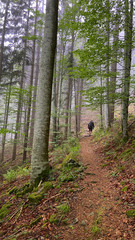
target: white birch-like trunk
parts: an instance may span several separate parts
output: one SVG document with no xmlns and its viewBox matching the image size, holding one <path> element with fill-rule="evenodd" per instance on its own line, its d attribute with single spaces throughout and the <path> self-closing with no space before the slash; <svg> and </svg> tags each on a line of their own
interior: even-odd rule
<svg viewBox="0 0 135 240">
<path fill-rule="evenodd" d="M 50 123 L 51 105 L 52 85 L 53 77 L 53 73 L 55 54 L 57 34 L 57 27 L 58 5 L 58 0 L 47 0 L 46 13 L 45 33 L 44 36 L 42 50 L 40 66 L 39 81 L 37 96 L 36 112 L 35 121 L 34 134 L 32 154 L 31 167 L 31 184 L 38 184 L 39 180 L 44 180 L 47 176 L 49 172 L 48 152 L 49 132 Z"/>
</svg>

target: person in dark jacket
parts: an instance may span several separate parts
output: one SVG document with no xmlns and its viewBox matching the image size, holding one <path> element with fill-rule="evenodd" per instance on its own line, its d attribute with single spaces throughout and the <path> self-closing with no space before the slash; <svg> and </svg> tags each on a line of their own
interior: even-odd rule
<svg viewBox="0 0 135 240">
<path fill-rule="evenodd" d="M 90 136 L 92 132 L 92 131 L 94 128 L 94 122 L 91 120 L 88 125 L 89 133 Z"/>
</svg>

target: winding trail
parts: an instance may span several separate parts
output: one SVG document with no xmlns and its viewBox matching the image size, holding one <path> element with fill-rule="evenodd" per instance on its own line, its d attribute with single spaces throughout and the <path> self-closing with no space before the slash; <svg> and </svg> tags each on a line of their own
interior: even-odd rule
<svg viewBox="0 0 135 240">
<path fill-rule="evenodd" d="M 134 236 L 129 235 L 130 230 L 130 226 L 127 225 L 127 223 L 125 211 L 122 206 L 117 187 L 117 185 L 110 175 L 109 169 L 101 168 L 102 158 L 97 151 L 98 146 L 97 146 L 91 142 L 92 137 L 85 137 L 81 139 L 81 160 L 86 167 L 84 179 L 79 182 L 79 185 L 81 185 L 82 191 L 78 192 L 73 198 L 72 204 L 72 212 L 70 216 L 71 224 L 71 228 L 63 228 L 63 235 L 61 239 L 68 240 L 129 240 L 133 240 Z"/>
</svg>

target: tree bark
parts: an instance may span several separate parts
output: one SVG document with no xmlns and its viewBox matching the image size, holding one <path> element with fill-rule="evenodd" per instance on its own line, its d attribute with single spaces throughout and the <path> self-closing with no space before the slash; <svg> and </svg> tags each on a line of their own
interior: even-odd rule
<svg viewBox="0 0 135 240">
<path fill-rule="evenodd" d="M 27 152 L 28 140 L 29 133 L 30 119 L 31 110 L 32 100 L 32 90 L 29 89 L 28 105 L 27 118 L 25 130 L 24 145 L 23 158 L 23 162 L 26 161 Z M 31 74 L 30 77 L 30 86 L 28 87 L 32 88 L 33 86 L 34 71 L 35 55 L 35 51 L 36 41 L 34 38 L 33 43 L 32 58 Z M 34 29 L 34 36 L 36 36 L 36 28 L 37 20 L 37 16 L 35 16 Z M 36 0 L 36 12 L 38 9 L 38 0 Z"/>
<path fill-rule="evenodd" d="M 9 113 L 9 109 L 10 101 L 11 93 L 12 79 L 12 75 L 11 73 L 10 85 L 8 91 L 7 95 L 8 94 L 6 98 L 8 99 L 6 99 L 5 108 L 4 123 L 3 129 L 6 130 L 7 130 L 7 126 Z M 2 138 L 2 147 L 1 162 L 5 161 L 4 160 L 5 147 L 6 139 L 6 133 L 7 132 L 3 133 Z"/>
<path fill-rule="evenodd" d="M 45 32 L 43 42 L 40 67 L 39 82 L 37 97 L 35 123 L 34 134 L 32 154 L 31 167 L 31 184 L 38 184 L 41 179 L 43 180 L 48 176 L 49 172 L 48 152 L 49 134 L 50 123 L 51 105 L 52 86 L 53 78 L 53 74 L 55 54 L 57 37 L 57 28 L 58 8 L 58 0 L 47 0 L 46 13 L 46 17 Z"/>
<path fill-rule="evenodd" d="M 25 70 L 26 55 L 27 41 L 25 38 L 24 47 L 23 61 L 22 66 L 22 71 L 20 83 L 20 90 L 18 104 L 17 116 L 16 121 L 16 126 L 15 130 L 14 143 L 13 147 L 12 160 L 15 160 L 16 158 L 17 144 L 18 136 L 18 132 L 20 128 L 20 120 L 22 105 L 22 93 L 24 80 Z M 27 21 L 25 33 L 25 36 L 28 36 L 28 32 L 29 20 L 29 14 L 30 10 L 28 9 L 27 17 Z M 30 5 L 30 0 L 29 2 L 29 7 Z"/>
<path fill-rule="evenodd" d="M 7 21 L 8 11 L 10 0 L 7 0 L 5 12 L 4 21 L 2 32 L 1 46 L 0 49 L 0 81 L 1 83 L 2 75 L 2 69 L 3 55 L 4 44 L 5 36 L 6 27 Z"/>
<path fill-rule="evenodd" d="M 114 120 L 114 116 L 115 100 L 116 85 L 117 77 L 117 68 L 118 48 L 119 32 L 119 17 L 120 11 L 119 6 L 117 6 L 116 13 L 115 19 L 116 17 L 115 24 L 113 38 L 113 54 L 111 66 L 111 70 L 112 76 L 110 78 L 110 86 L 111 84 L 110 91 L 110 122 L 111 126 Z"/>
<path fill-rule="evenodd" d="M 107 1 L 108 14 L 107 19 L 107 27 L 106 25 L 107 31 L 107 56 L 106 71 L 107 76 L 106 81 L 106 97 L 105 112 L 105 127 L 108 128 L 110 127 L 110 103 L 109 105 L 110 101 L 109 86 L 109 75 L 110 71 L 109 67 L 110 63 L 110 15 L 109 17 L 110 11 L 110 1 L 108 0 Z"/>
<path fill-rule="evenodd" d="M 129 7 L 129 1 L 127 0 L 124 1 L 125 5 L 125 39 L 124 64 L 125 71 L 124 76 L 123 85 L 123 89 L 122 108 L 122 126 L 123 138 L 126 139 L 128 138 L 128 114 L 129 98 L 130 80 L 131 61 L 132 45 L 132 40 L 133 22 L 133 0 L 130 1 L 130 10 Z"/>
</svg>

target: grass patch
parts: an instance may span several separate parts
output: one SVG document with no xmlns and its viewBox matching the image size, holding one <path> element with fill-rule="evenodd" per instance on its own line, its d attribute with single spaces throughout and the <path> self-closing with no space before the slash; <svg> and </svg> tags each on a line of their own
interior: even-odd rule
<svg viewBox="0 0 135 240">
<path fill-rule="evenodd" d="M 92 230 L 93 235 L 97 235 L 101 233 L 101 229 L 100 225 L 102 221 L 102 217 L 103 211 L 102 209 L 98 211 L 97 216 L 95 220 L 91 230 Z"/>
<path fill-rule="evenodd" d="M 61 213 L 65 214 L 69 212 L 70 210 L 68 203 L 63 203 L 65 204 L 62 204 L 58 206 L 57 205 L 57 210 Z"/>
</svg>

